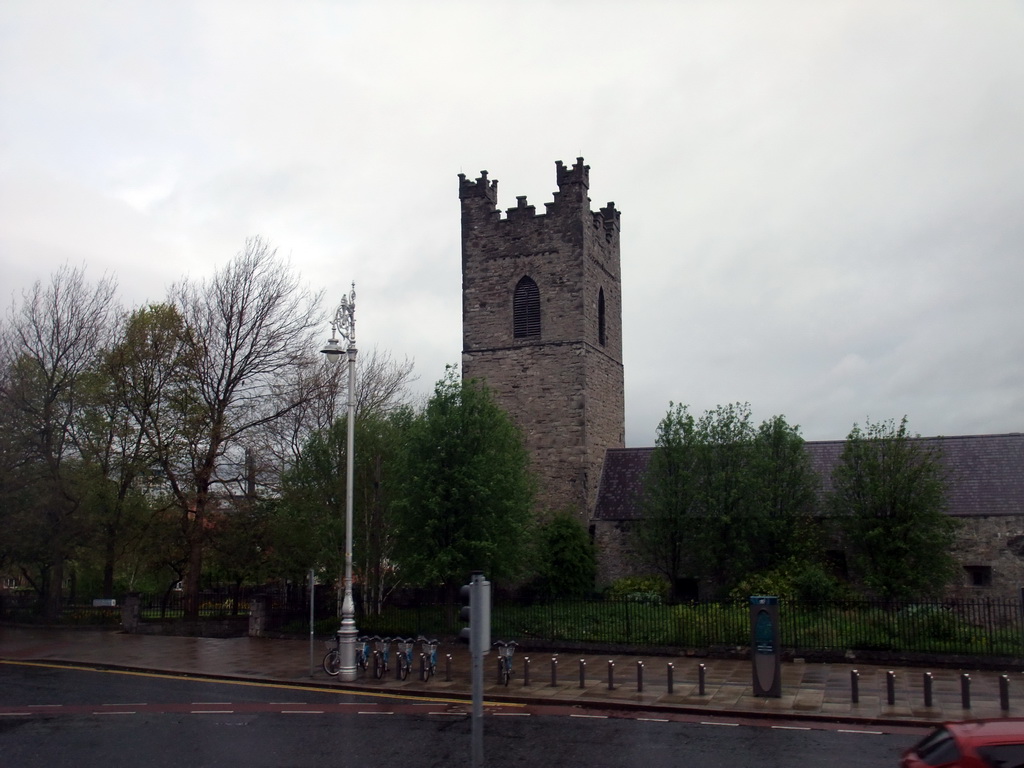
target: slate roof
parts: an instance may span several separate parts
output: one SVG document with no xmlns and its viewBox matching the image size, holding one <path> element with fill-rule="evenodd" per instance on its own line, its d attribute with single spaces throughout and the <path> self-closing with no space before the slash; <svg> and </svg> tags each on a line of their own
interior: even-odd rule
<svg viewBox="0 0 1024 768">
<path fill-rule="evenodd" d="M 958 517 L 1024 515 L 1024 433 L 1011 434 L 915 438 L 919 441 L 939 450 L 947 467 L 949 480 L 948 513 Z M 623 448 L 608 450 L 603 467 L 594 518 L 598 520 L 627 520 L 640 518 L 639 504 L 643 478 L 654 448 Z M 831 490 L 831 473 L 841 454 L 844 440 L 831 441 L 810 441 L 805 444 L 811 458 L 812 467 L 822 480 L 822 493 Z"/>
</svg>

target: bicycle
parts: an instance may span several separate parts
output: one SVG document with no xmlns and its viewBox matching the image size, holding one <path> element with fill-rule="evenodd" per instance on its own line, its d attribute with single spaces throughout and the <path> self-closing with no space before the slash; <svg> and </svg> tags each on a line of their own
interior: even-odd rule
<svg viewBox="0 0 1024 768">
<path fill-rule="evenodd" d="M 421 644 L 421 654 L 424 659 L 423 674 L 423 680 L 426 681 L 432 676 L 436 674 L 438 640 L 434 639 L 430 640 L 422 636 L 417 639 Z"/>
<path fill-rule="evenodd" d="M 361 670 L 365 671 L 368 667 L 370 652 L 370 638 L 366 636 L 357 637 L 356 656 L 356 661 L 357 665 Z"/>
<path fill-rule="evenodd" d="M 336 634 L 334 645 L 325 656 L 322 663 L 324 671 L 329 675 L 333 677 L 339 674 L 341 666 L 341 660 L 340 649 L 341 641 L 340 634 Z M 355 648 L 356 656 L 355 660 L 358 667 L 365 671 L 368 665 L 369 649 L 369 638 L 365 637 L 359 637 Z"/>
<path fill-rule="evenodd" d="M 402 680 L 406 680 L 409 674 L 412 664 L 412 653 L 415 642 L 411 639 L 396 638 L 396 641 L 398 649 L 396 657 L 397 666 L 397 676 Z"/>
<path fill-rule="evenodd" d="M 338 675 L 341 667 L 340 646 L 341 639 L 339 633 L 335 637 L 335 645 L 327 653 L 323 659 L 322 665 L 325 672 L 332 677 Z"/>
<path fill-rule="evenodd" d="M 375 679 L 382 679 L 389 669 L 389 661 L 391 638 L 372 637 L 375 649 L 374 651 L 373 672 Z"/>
<path fill-rule="evenodd" d="M 514 641 L 505 642 L 499 641 L 492 644 L 497 647 L 498 655 L 498 680 L 499 684 L 507 686 L 513 674 L 512 659 L 518 643 Z"/>
</svg>

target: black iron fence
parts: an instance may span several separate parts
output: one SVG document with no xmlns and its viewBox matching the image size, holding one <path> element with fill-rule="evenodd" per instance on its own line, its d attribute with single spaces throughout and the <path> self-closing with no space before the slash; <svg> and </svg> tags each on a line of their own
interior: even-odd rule
<svg viewBox="0 0 1024 768">
<path fill-rule="evenodd" d="M 982 600 L 915 603 L 864 601 L 816 603 L 784 601 L 780 604 L 781 645 L 798 653 L 869 650 L 916 653 L 1024 656 L 1024 624 L 1019 600 Z M 709 649 L 750 645 L 750 618 L 748 601 L 695 603 L 674 605 L 627 601 L 549 601 L 545 602 L 496 599 L 492 609 L 492 635 L 495 639 L 588 645 L 622 645 L 643 648 Z M 457 605 L 446 603 L 421 603 L 407 607 L 388 607 L 378 614 L 358 614 L 356 623 L 361 633 L 397 636 L 456 636 L 460 628 Z M 336 628 L 337 619 L 318 612 L 318 633 L 329 634 Z M 305 623 L 297 616 L 296 631 L 308 630 L 308 607 Z"/>
<path fill-rule="evenodd" d="M 260 588 L 230 585 L 201 591 L 199 601 L 199 617 L 204 618 L 219 618 L 248 615 L 252 597 L 264 590 Z M 122 595 L 111 599 L 102 598 L 80 599 L 62 604 L 58 623 L 76 625 L 118 625 L 121 620 L 121 607 L 124 599 Z M 35 623 L 54 620 L 45 615 L 44 607 L 36 593 L 21 590 L 0 592 L 0 621 Z M 175 590 L 155 594 L 140 594 L 141 616 L 143 621 L 183 618 L 185 611 L 184 592 Z"/>
<path fill-rule="evenodd" d="M 867 651 L 1024 657 L 1024 622 L 1020 600 L 951 600 L 931 602 L 836 601 L 821 603 L 781 601 L 779 611 L 782 646 L 797 653 Z M 637 648 L 710 649 L 747 646 L 750 641 L 749 603 L 744 601 L 674 604 L 621 600 L 522 600 L 495 596 L 492 612 L 492 637 L 569 645 L 617 645 Z M 366 612 L 357 594 L 357 626 L 362 635 L 456 637 L 461 629 L 458 604 L 407 598 L 402 605 L 389 605 L 379 612 Z M 217 618 L 247 615 L 253 595 L 264 594 L 271 608 L 265 628 L 274 633 L 304 635 L 309 632 L 310 608 L 306 589 L 271 591 L 233 587 L 203 591 L 200 601 L 200 617 Z M 117 624 L 120 620 L 120 598 L 115 607 L 92 601 L 64 608 L 62 624 Z M 175 592 L 141 596 L 141 620 L 177 619 L 184 615 L 183 594 Z M 332 590 L 317 590 L 313 614 L 317 636 L 330 637 L 338 627 L 336 595 Z M 8 600 L 0 614 L 3 621 L 31 620 L 33 607 Z"/>
</svg>

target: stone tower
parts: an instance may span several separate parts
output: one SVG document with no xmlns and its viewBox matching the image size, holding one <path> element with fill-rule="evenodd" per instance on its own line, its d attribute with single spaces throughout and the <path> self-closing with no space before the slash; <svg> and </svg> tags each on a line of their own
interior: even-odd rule
<svg viewBox="0 0 1024 768">
<path fill-rule="evenodd" d="M 624 444 L 624 395 L 621 328 L 620 215 L 612 203 L 595 212 L 590 209 L 588 168 L 580 157 L 571 168 L 556 162 L 558 190 L 541 215 L 521 196 L 504 217 L 497 208 L 497 181 L 488 180 L 486 170 L 474 182 L 459 174 L 462 225 L 463 377 L 483 380 L 522 430 L 539 480 L 539 507 L 550 509 L 571 509 L 585 523 L 594 508 L 605 451 Z"/>
</svg>

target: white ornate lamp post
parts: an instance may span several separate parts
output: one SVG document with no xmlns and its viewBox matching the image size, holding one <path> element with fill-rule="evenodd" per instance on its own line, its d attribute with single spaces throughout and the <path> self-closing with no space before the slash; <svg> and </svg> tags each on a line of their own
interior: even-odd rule
<svg viewBox="0 0 1024 768">
<path fill-rule="evenodd" d="M 340 661 L 339 680 L 348 682 L 356 680 L 356 638 L 355 609 L 352 589 L 353 585 L 352 569 L 353 527 L 354 439 L 356 360 L 357 350 L 355 344 L 355 289 L 353 281 L 349 296 L 343 296 L 332 321 L 331 338 L 321 351 L 332 361 L 338 361 L 343 355 L 347 355 L 348 365 L 347 434 L 346 465 L 345 559 L 344 588 L 341 623 L 338 633 L 340 644 Z M 345 348 L 339 343 L 338 334 L 345 341 Z"/>
</svg>

